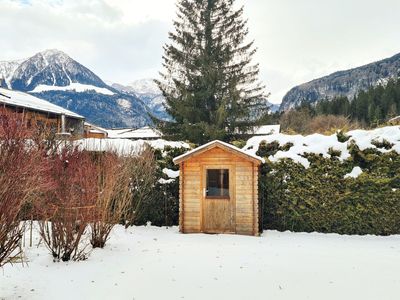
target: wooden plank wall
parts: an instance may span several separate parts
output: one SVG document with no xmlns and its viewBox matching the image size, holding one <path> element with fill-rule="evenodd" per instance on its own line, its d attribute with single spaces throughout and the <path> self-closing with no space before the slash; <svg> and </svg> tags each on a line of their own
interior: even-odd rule
<svg viewBox="0 0 400 300">
<path fill-rule="evenodd" d="M 259 202 L 254 200 L 256 195 L 255 194 L 254 180 L 256 179 L 253 173 L 253 162 L 244 161 L 236 165 L 236 232 L 239 234 L 255 235 L 255 229 L 254 224 L 256 223 L 256 219 L 258 212 L 258 207 L 255 206 L 255 202 Z M 255 213 L 257 210 L 257 214 Z"/>
<path fill-rule="evenodd" d="M 181 195 L 180 216 L 182 218 L 181 223 L 181 230 L 186 233 L 201 232 L 201 188 L 201 171 L 200 164 L 195 161 L 190 160 L 180 164 L 183 165 L 184 175 L 182 179 L 183 181 L 183 191 L 181 191 Z"/>
</svg>

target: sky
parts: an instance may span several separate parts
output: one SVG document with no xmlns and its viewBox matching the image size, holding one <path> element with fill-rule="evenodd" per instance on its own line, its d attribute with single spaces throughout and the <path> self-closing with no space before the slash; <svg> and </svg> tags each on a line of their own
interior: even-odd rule
<svg viewBox="0 0 400 300">
<path fill-rule="evenodd" d="M 125 84 L 143 78 L 156 78 L 162 69 L 161 64 L 164 44 L 168 41 L 168 31 L 173 30 L 172 22 L 175 17 L 176 0 L 0 0 L 0 61 L 26 58 L 46 49 L 57 49 L 63 51 L 98 75 L 107 82 L 114 82 Z M 249 38 L 254 40 L 258 50 L 253 62 L 260 64 L 260 79 L 266 86 L 266 91 L 271 93 L 270 102 L 279 103 L 287 91 L 297 85 L 336 71 L 355 67 L 395 55 L 400 52 L 400 0 L 237 0 L 236 5 L 244 5 L 245 16 L 248 20 Z"/>
</svg>

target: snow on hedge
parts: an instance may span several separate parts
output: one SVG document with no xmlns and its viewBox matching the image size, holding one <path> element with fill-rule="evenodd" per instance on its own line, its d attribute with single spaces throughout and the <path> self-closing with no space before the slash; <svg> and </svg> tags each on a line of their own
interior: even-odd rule
<svg viewBox="0 0 400 300">
<path fill-rule="evenodd" d="M 358 178 L 362 173 L 363 172 L 361 168 L 357 166 L 358 167 L 354 167 L 352 171 L 344 176 L 344 178 Z"/>
<path fill-rule="evenodd" d="M 163 173 L 167 175 L 168 177 L 172 179 L 177 179 L 175 178 L 179 177 L 179 172 L 180 174 L 179 170 L 177 171 L 172 170 L 167 168 L 164 168 L 163 171 Z"/>
<path fill-rule="evenodd" d="M 180 170 L 176 171 L 166 168 L 165 168 L 161 171 L 169 178 L 167 179 L 162 178 L 157 181 L 161 184 L 168 184 L 174 182 L 179 176 L 179 171 Z"/>
<path fill-rule="evenodd" d="M 344 160 L 350 157 L 348 147 L 353 140 L 362 151 L 368 148 L 376 149 L 381 152 L 387 152 L 393 150 L 400 154 L 400 126 L 390 126 L 371 130 L 356 130 L 350 131 L 345 135 L 350 138 L 345 142 L 340 142 L 336 134 L 328 136 L 317 134 L 307 135 L 309 136 L 295 135 L 277 134 L 262 136 L 257 136 L 249 139 L 246 145 L 243 149 L 247 152 L 255 155 L 259 148 L 259 144 L 263 141 L 270 143 L 277 141 L 281 147 L 290 143 L 294 145 L 287 151 L 279 150 L 275 155 L 271 155 L 268 159 L 274 162 L 284 158 L 289 158 L 301 164 L 307 169 L 310 165 L 309 161 L 302 155 L 309 153 L 320 154 L 327 158 L 330 158 L 329 150 L 340 151 L 339 159 Z M 389 143 L 392 149 L 386 149 L 383 147 L 378 147 L 375 145 L 386 142 Z"/>
</svg>

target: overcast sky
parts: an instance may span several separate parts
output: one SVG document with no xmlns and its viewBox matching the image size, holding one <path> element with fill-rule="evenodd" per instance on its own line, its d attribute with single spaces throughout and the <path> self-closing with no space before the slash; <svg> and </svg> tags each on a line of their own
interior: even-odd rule
<svg viewBox="0 0 400 300">
<path fill-rule="evenodd" d="M 100 76 L 103 80 L 125 84 L 137 79 L 156 77 L 161 67 L 162 46 L 167 40 L 167 32 L 172 29 L 172 20 L 175 16 L 175 0 L 0 0 L 0 60 L 10 60 L 28 57 L 42 50 L 55 48 L 65 52 Z M 237 0 L 238 4 L 245 4 L 245 15 L 249 21 L 250 38 L 254 39 L 258 50 L 254 61 L 260 63 L 260 79 L 266 84 L 272 102 L 280 102 L 283 96 L 291 87 L 338 70 L 354 67 L 391 56 L 400 52 L 400 0 Z"/>
</svg>

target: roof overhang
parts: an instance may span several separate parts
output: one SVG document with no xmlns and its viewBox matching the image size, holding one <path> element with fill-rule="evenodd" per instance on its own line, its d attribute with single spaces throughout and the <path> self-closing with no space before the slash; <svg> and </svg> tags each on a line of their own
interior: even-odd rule
<svg viewBox="0 0 400 300">
<path fill-rule="evenodd" d="M 215 140 L 187 152 L 173 159 L 174 164 L 179 164 L 189 159 L 199 155 L 207 151 L 217 147 L 249 160 L 258 165 L 264 162 L 263 159 L 255 155 L 248 153 L 237 147 L 227 143 L 217 140 Z"/>
</svg>

